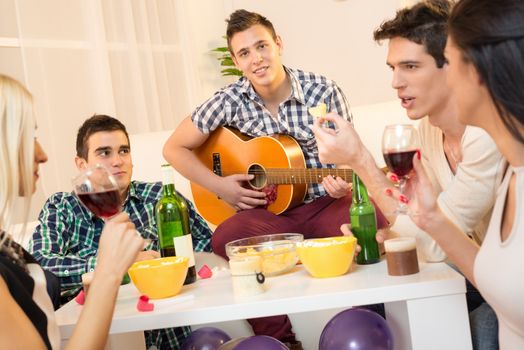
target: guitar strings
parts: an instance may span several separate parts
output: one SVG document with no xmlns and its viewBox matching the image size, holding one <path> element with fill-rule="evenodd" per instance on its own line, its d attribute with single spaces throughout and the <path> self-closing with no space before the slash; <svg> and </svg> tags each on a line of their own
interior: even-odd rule
<svg viewBox="0 0 524 350">
<path fill-rule="evenodd" d="M 352 171 L 347 169 L 345 171 L 325 170 L 315 170 L 311 171 L 310 169 L 298 170 L 271 170 L 269 169 L 265 171 L 259 170 L 248 171 L 240 170 L 236 171 L 234 170 L 222 171 L 222 173 L 233 174 L 239 174 L 244 173 L 256 175 L 267 175 L 271 176 L 271 174 L 276 174 L 280 175 L 289 174 L 290 176 L 311 175 L 323 174 L 328 175 L 337 175 L 337 176 L 341 174 L 346 175 L 352 175 Z"/>
<path fill-rule="evenodd" d="M 352 178 L 351 177 L 353 172 L 352 169 L 322 168 L 287 169 L 275 168 L 269 168 L 264 170 L 258 169 L 249 170 L 247 173 L 257 176 L 264 176 L 267 184 L 292 184 L 315 183 L 321 183 L 324 177 L 331 175 L 335 177 L 339 176 L 344 177 L 346 181 L 351 182 Z M 245 172 L 241 171 L 229 170 L 222 172 L 222 176 L 226 176 Z"/>
</svg>

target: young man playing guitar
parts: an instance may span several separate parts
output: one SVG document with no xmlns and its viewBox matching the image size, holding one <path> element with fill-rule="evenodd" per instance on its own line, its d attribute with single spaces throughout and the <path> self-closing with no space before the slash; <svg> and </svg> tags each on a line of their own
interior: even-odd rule
<svg viewBox="0 0 524 350">
<path fill-rule="evenodd" d="M 351 122 L 351 116 L 345 96 L 334 82 L 322 76 L 285 67 L 281 61 L 283 41 L 276 33 L 271 22 L 261 15 L 243 10 L 233 12 L 228 20 L 227 33 L 228 46 L 234 63 L 245 74 L 238 81 L 218 91 L 180 124 L 164 146 L 164 156 L 182 175 L 215 194 L 238 212 L 220 224 L 213 233 L 212 244 L 214 252 L 226 258 L 225 244 L 236 239 L 272 233 L 297 232 L 308 238 L 340 235 L 340 225 L 347 222 L 351 198 L 348 182 L 339 177 L 326 176 L 321 182 L 310 185 L 302 204 L 277 215 L 263 208 L 268 204 L 266 192 L 247 188 L 246 183 L 254 177 L 242 172 L 227 176 L 218 176 L 198 158 L 194 151 L 203 145 L 219 126 L 230 126 L 251 137 L 285 134 L 294 138 L 299 144 L 305 159 L 305 168 L 321 168 L 315 138 L 308 125 L 313 124 L 314 117 L 307 112 L 309 108 L 325 103 L 328 111 L 337 113 Z M 287 316 L 277 316 L 260 320 L 249 320 L 256 334 L 266 334 L 284 341 L 295 341 Z M 379 228 L 387 225 L 384 217 L 379 214 Z"/>
</svg>

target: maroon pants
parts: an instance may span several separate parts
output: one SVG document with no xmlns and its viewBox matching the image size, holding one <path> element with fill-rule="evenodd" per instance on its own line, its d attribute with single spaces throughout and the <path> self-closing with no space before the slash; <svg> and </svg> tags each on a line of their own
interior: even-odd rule
<svg viewBox="0 0 524 350">
<path fill-rule="evenodd" d="M 239 212 L 225 221 L 217 227 L 212 236 L 212 245 L 214 253 L 228 259 L 225 252 L 225 244 L 231 241 L 243 238 L 276 233 L 302 233 L 306 239 L 328 237 L 341 235 L 340 226 L 349 222 L 349 208 L 351 204 L 351 192 L 344 197 L 337 199 L 332 198 L 326 195 L 306 204 L 291 209 L 279 215 L 274 214 L 264 209 L 253 209 Z M 255 318 L 248 320 L 256 335 L 267 335 L 283 341 L 294 341 L 294 335 L 290 321 L 286 314 L 272 317 Z M 387 226 L 387 220 L 377 208 L 377 226 L 381 228 Z"/>
</svg>

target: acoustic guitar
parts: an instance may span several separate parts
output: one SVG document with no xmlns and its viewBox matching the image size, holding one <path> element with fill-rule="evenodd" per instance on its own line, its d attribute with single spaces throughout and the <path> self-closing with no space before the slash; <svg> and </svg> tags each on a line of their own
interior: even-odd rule
<svg viewBox="0 0 524 350">
<path fill-rule="evenodd" d="M 268 202 L 267 210 L 279 214 L 302 203 L 307 192 L 308 184 L 322 182 L 323 178 L 329 175 L 338 176 L 348 182 L 352 182 L 352 169 L 306 168 L 304 156 L 298 142 L 291 137 L 286 135 L 265 136 L 253 138 L 243 135 L 237 130 L 225 127 L 218 127 L 200 147 L 194 150 L 197 157 L 203 164 L 219 176 L 226 176 L 236 174 L 252 174 L 256 176 L 246 184 L 253 189 L 266 191 Z M 200 213 L 208 222 L 217 225 L 236 213 L 235 209 L 226 202 L 222 200 L 214 193 L 191 181 L 191 188 L 195 204 Z"/>
</svg>

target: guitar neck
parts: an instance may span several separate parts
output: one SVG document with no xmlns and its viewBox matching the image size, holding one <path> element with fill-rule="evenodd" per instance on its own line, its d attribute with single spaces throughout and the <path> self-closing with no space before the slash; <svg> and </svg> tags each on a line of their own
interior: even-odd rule
<svg viewBox="0 0 524 350">
<path fill-rule="evenodd" d="M 352 169 L 342 169 L 320 168 L 308 168 L 304 169 L 266 169 L 265 174 L 266 175 L 268 184 L 300 184 L 321 183 L 324 177 L 331 175 L 334 177 L 340 177 L 348 183 L 352 183 L 352 176 L 353 172 Z"/>
</svg>

